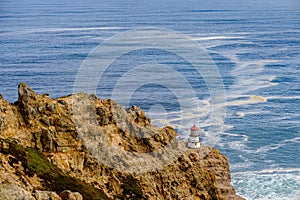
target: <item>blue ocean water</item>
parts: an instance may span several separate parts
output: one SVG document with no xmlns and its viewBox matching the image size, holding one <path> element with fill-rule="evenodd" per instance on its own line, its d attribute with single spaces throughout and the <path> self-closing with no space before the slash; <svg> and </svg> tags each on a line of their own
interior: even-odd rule
<svg viewBox="0 0 300 200">
<path fill-rule="evenodd" d="M 167 28 L 186 35 L 203 47 L 218 67 L 223 79 L 227 100 L 226 117 L 222 125 L 223 131 L 218 133 L 219 140 L 212 144 L 209 133 L 203 137 L 204 142 L 215 146 L 228 156 L 232 173 L 232 182 L 239 194 L 247 199 L 299 199 L 300 194 L 300 71 L 300 3 L 296 0 L 252 0 L 245 2 L 234 0 L 224 0 L 204 2 L 194 0 L 178 1 L 180 0 L 146 1 L 129 0 L 121 1 L 69 1 L 65 0 L 43 1 L 0 1 L 0 93 L 11 102 L 17 101 L 17 85 L 23 80 L 39 93 L 47 92 L 55 97 L 72 93 L 76 76 L 82 62 L 90 52 L 103 41 L 121 32 L 138 28 L 149 27 Z M 98 86 L 97 93 L 101 98 L 109 98 L 115 83 L 132 65 L 143 63 L 159 63 L 172 66 L 187 78 L 198 96 L 199 104 L 203 105 L 203 112 L 209 113 L 209 93 L 202 78 L 193 74 L 193 68 L 182 59 L 157 49 L 148 49 L 124 55 L 114 63 Z M 164 86 L 153 84 L 146 84 L 142 87 L 137 89 L 131 98 L 131 103 L 143 107 L 157 124 L 168 124 L 176 126 L 180 106 L 171 90 Z M 198 122 L 205 126 L 206 120 L 199 120 L 197 115 L 191 114 L 188 119 L 191 123 Z M 191 124 L 187 124 L 180 129 L 188 129 Z"/>
</svg>

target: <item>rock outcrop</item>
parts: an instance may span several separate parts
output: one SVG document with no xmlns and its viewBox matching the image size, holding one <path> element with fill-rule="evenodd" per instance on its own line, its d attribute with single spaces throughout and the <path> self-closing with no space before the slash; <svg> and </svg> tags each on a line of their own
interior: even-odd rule
<svg viewBox="0 0 300 200">
<path fill-rule="evenodd" d="M 42 95 L 37 94 L 23 82 L 18 87 L 19 100 L 13 104 L 5 101 L 0 94 L 0 161 L 1 199 L 71 199 L 77 200 L 86 199 L 241 199 L 230 184 L 230 172 L 227 158 L 220 153 L 217 149 L 203 145 L 200 150 L 189 150 L 185 148 L 185 144 L 176 140 L 176 133 L 172 127 L 159 128 L 153 125 L 151 121 L 139 107 L 124 108 L 112 100 L 102 100 L 93 95 L 81 93 L 53 99 L 46 94 Z"/>
</svg>

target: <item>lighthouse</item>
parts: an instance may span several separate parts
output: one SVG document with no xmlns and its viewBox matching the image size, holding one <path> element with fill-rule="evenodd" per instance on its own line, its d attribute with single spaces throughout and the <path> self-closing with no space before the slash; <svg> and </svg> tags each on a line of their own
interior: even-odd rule
<svg viewBox="0 0 300 200">
<path fill-rule="evenodd" d="M 190 128 L 190 134 L 188 140 L 188 148 L 195 149 L 200 148 L 201 145 L 200 140 L 200 135 L 199 130 L 200 132 L 204 132 L 204 130 L 203 129 L 199 129 L 195 124 Z"/>
</svg>

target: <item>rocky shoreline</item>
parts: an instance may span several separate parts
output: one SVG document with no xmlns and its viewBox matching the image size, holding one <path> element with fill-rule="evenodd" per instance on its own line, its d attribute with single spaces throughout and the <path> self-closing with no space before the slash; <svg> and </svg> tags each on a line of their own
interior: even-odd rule
<svg viewBox="0 0 300 200">
<path fill-rule="evenodd" d="M 230 182 L 231 178 L 229 165 L 226 157 L 213 147 L 203 146 L 198 150 L 187 150 L 182 142 L 176 140 L 176 133 L 172 127 L 157 128 L 141 109 L 135 106 L 126 109 L 112 100 L 102 100 L 93 95 L 81 93 L 53 99 L 46 94 L 37 94 L 24 83 L 20 83 L 18 90 L 18 101 L 13 104 L 5 101 L 0 94 L 0 168 L 1 192 L 0 199 L 35 199 L 39 200 L 56 199 L 175 199 L 244 199 L 237 195 Z"/>
</svg>

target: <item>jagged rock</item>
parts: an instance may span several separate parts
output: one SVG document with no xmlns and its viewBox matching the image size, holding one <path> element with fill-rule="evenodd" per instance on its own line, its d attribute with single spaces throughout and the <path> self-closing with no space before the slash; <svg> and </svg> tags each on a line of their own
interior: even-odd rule
<svg viewBox="0 0 300 200">
<path fill-rule="evenodd" d="M 54 192 L 52 191 L 44 191 L 36 190 L 35 192 L 35 196 L 36 200 L 62 200 L 61 197 Z"/>
<path fill-rule="evenodd" d="M 146 115 L 143 110 L 139 107 L 135 106 L 132 106 L 132 107 L 126 110 L 128 112 L 130 120 L 132 121 L 138 125 L 142 126 L 146 126 L 150 125 L 151 121 L 151 119 L 146 117 Z"/>
<path fill-rule="evenodd" d="M 2 189 L 2 199 L 5 200 L 18 200 L 22 199 L 27 200 L 32 200 L 36 199 L 31 195 L 31 193 L 22 188 L 22 187 L 15 184 L 8 184 L 10 185 L 3 186 Z"/>
<path fill-rule="evenodd" d="M 2 115 L 0 115 L 0 130 L 3 130 L 7 128 L 7 123 L 4 116 Z"/>
<path fill-rule="evenodd" d="M 31 136 L 32 136 L 25 124 L 23 117 L 18 110 L 18 107 L 8 102 L 1 98 L 0 99 L 0 137 L 5 138 L 9 138 L 19 140 L 22 144 L 26 146 L 31 145 Z"/>
<path fill-rule="evenodd" d="M 0 97 L 0 179 L 3 185 L 2 193 L 10 195 L 9 191 L 15 190 L 10 199 L 14 198 L 15 194 L 27 195 L 42 199 L 56 198 L 55 194 L 60 193 L 60 199 L 93 199 L 97 198 L 104 199 L 239 199 L 230 182 L 230 172 L 227 158 L 220 153 L 217 149 L 203 145 L 200 150 L 189 150 L 185 148 L 185 144 L 176 140 L 176 133 L 172 127 L 159 128 L 153 125 L 139 106 L 133 106 L 127 109 L 112 100 L 102 100 L 93 95 L 81 93 L 53 99 L 46 95 L 39 95 L 24 83 L 20 83 L 18 91 L 19 95 L 17 103 L 11 104 Z M 73 193 L 69 191 L 79 191 L 80 193 Z"/>
<path fill-rule="evenodd" d="M 82 200 L 83 198 L 81 194 L 77 192 L 71 192 L 70 190 L 66 190 L 66 191 L 61 192 L 59 196 L 63 199 L 61 200 Z"/>
<path fill-rule="evenodd" d="M 27 101 L 28 101 L 28 98 L 31 98 L 37 95 L 26 83 L 22 82 L 21 82 L 18 87 L 18 99 L 20 102 Z"/>
<path fill-rule="evenodd" d="M 43 147 L 43 151 L 50 152 L 54 151 L 53 150 L 53 136 L 51 132 L 52 131 L 50 131 L 46 129 L 42 129 L 41 139 L 40 140 Z"/>
</svg>

